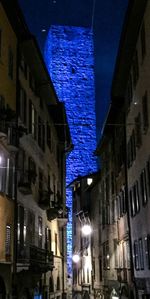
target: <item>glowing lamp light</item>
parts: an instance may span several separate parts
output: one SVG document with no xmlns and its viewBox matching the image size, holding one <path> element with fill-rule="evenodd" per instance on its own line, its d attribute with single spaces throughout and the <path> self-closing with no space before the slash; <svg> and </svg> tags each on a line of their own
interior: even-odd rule
<svg viewBox="0 0 150 299">
<path fill-rule="evenodd" d="M 78 263 L 80 259 L 79 253 L 78 255 L 77 253 L 73 255 L 72 259 L 74 263 Z"/>
<path fill-rule="evenodd" d="M 112 290 L 111 299 L 119 299 L 119 297 L 116 291 L 115 290 L 115 289 Z"/>
<path fill-rule="evenodd" d="M 87 178 L 87 185 L 91 186 L 90 185 L 92 184 L 93 180 L 92 178 Z"/>
<path fill-rule="evenodd" d="M 83 235 L 87 236 L 91 234 L 92 230 L 91 226 L 88 224 L 84 224 L 86 225 L 83 225 L 81 230 L 82 230 Z"/>
</svg>

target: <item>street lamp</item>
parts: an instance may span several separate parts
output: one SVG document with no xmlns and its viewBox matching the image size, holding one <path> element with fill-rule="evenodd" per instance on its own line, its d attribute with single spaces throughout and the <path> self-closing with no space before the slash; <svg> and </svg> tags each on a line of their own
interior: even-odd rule
<svg viewBox="0 0 150 299">
<path fill-rule="evenodd" d="M 92 229 L 90 224 L 84 224 L 81 229 L 82 232 L 84 236 L 88 236 L 92 233 Z"/>
<path fill-rule="evenodd" d="M 72 257 L 72 259 L 74 263 L 78 263 L 80 260 L 80 255 L 78 253 L 74 253 Z"/>
</svg>

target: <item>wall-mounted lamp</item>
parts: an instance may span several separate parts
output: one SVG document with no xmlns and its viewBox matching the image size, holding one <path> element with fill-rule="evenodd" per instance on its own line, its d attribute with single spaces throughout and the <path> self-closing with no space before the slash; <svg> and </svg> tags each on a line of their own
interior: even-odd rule
<svg viewBox="0 0 150 299">
<path fill-rule="evenodd" d="M 81 229 L 82 232 L 84 236 L 89 236 L 92 232 L 92 228 L 90 224 L 84 224 Z"/>
<path fill-rule="evenodd" d="M 86 212 L 80 211 L 77 215 L 81 223 L 81 231 L 84 236 L 88 236 L 92 233 L 92 229 L 90 220 L 88 214 L 88 212 L 84 213 Z"/>
<path fill-rule="evenodd" d="M 74 253 L 72 257 L 72 259 L 74 263 L 78 263 L 80 261 L 80 257 L 79 253 Z"/>
</svg>

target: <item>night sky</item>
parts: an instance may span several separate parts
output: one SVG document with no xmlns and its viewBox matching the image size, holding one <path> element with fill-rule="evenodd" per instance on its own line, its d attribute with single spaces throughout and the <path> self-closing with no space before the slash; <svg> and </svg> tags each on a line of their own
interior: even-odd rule
<svg viewBox="0 0 150 299">
<path fill-rule="evenodd" d="M 111 84 L 119 42 L 123 21 L 127 6 L 128 0 L 95 0 L 94 27 L 93 25 L 95 49 L 95 57 L 96 97 L 97 127 L 97 136 L 100 136 L 102 125 L 106 115 L 109 105 Z M 47 33 L 51 24 L 71 25 L 78 26 L 86 26 L 91 27 L 92 23 L 92 13 L 94 0 L 22 0 L 18 0 L 23 10 L 29 28 L 36 37 L 39 43 L 42 52 Z M 42 32 L 43 29 L 47 31 Z"/>
</svg>

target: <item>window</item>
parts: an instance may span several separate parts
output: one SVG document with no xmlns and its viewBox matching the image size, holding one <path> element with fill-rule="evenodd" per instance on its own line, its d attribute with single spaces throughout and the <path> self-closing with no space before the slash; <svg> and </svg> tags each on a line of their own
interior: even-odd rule
<svg viewBox="0 0 150 299">
<path fill-rule="evenodd" d="M 140 209 L 140 204 L 139 193 L 139 189 L 138 182 L 137 180 L 133 187 L 133 192 L 134 202 L 135 208 L 135 212 L 138 213 Z"/>
<path fill-rule="evenodd" d="M 134 87 L 135 87 L 139 77 L 139 70 L 138 57 L 138 53 L 136 50 L 133 60 L 132 70 L 133 78 L 133 83 Z"/>
<path fill-rule="evenodd" d="M 22 257 L 20 258 L 24 257 L 22 256 L 22 252 L 24 245 L 24 209 L 23 207 L 19 205 L 18 208 L 18 218 L 17 231 L 17 235 L 18 251 L 18 257 Z"/>
<path fill-rule="evenodd" d="M 32 158 L 30 156 L 28 159 L 28 178 L 29 182 L 33 182 L 31 183 L 35 184 L 37 174 L 36 173 L 36 165 Z"/>
<path fill-rule="evenodd" d="M 57 257 L 57 233 L 55 233 L 55 254 Z"/>
<path fill-rule="evenodd" d="M 103 278 L 102 273 L 102 260 L 100 256 L 99 259 L 99 278 L 101 282 Z"/>
<path fill-rule="evenodd" d="M 143 270 L 144 268 L 144 260 L 143 249 L 143 245 L 141 237 L 138 241 L 136 241 L 138 240 L 134 241 L 134 251 L 135 265 L 135 269 L 138 270 Z"/>
<path fill-rule="evenodd" d="M 145 236 L 145 249 L 146 261 L 148 269 L 150 269 L 150 235 L 148 234 L 146 238 Z"/>
<path fill-rule="evenodd" d="M 130 191 L 130 199 L 131 211 L 131 215 L 134 216 L 139 212 L 140 208 L 139 190 L 138 181 L 136 181 L 136 182 L 133 186 Z"/>
<path fill-rule="evenodd" d="M 143 130 L 145 133 L 147 129 L 149 124 L 148 111 L 148 101 L 147 92 L 146 90 L 145 94 L 142 99 L 142 107 L 143 121 Z"/>
<path fill-rule="evenodd" d="M 85 283 L 85 269 L 83 267 L 82 274 L 82 283 Z"/>
<path fill-rule="evenodd" d="M 109 195 L 110 187 L 109 180 L 109 176 L 108 174 L 105 180 L 105 184 L 106 198 L 106 202 L 109 202 Z"/>
<path fill-rule="evenodd" d="M 74 224 L 74 237 L 76 234 L 76 226 L 77 224 L 75 219 Z"/>
<path fill-rule="evenodd" d="M 8 53 L 8 75 L 12 80 L 13 78 L 13 73 L 14 69 L 13 71 L 14 65 L 14 60 L 13 53 L 11 49 L 12 48 L 9 48 Z"/>
<path fill-rule="evenodd" d="M 52 292 L 54 292 L 54 284 L 52 272 L 50 272 L 49 285 L 49 290 L 50 294 Z"/>
<path fill-rule="evenodd" d="M 51 249 L 51 231 L 48 227 L 47 229 L 47 249 L 50 253 Z"/>
<path fill-rule="evenodd" d="M 56 200 L 56 180 L 54 174 L 53 176 L 53 192 L 54 196 L 53 199 L 55 203 Z"/>
<path fill-rule="evenodd" d="M 19 91 L 19 115 L 20 119 L 25 123 L 23 124 L 26 124 L 27 114 L 26 116 L 27 102 L 27 98 L 25 90 L 20 86 Z"/>
<path fill-rule="evenodd" d="M 24 209 L 24 219 L 23 232 L 24 246 L 28 245 L 27 244 L 27 211 L 28 210 Z"/>
<path fill-rule="evenodd" d="M 118 216 L 121 217 L 126 213 L 126 204 L 125 191 L 126 190 L 122 189 L 118 197 Z"/>
<path fill-rule="evenodd" d="M 7 168 L 6 162 L 6 158 L 3 156 L 1 156 L 0 159 L 0 191 L 5 193 L 6 181 L 6 166 Z"/>
<path fill-rule="evenodd" d="M 0 156 L 0 191 L 6 193 L 10 198 L 14 199 L 15 195 L 15 170 L 14 159 L 10 157 L 11 158 L 7 158 L 3 156 Z"/>
<path fill-rule="evenodd" d="M 114 194 L 115 190 L 115 179 L 114 172 L 112 172 L 111 175 L 111 193 Z"/>
<path fill-rule="evenodd" d="M 134 257 L 135 269 L 138 270 L 139 270 L 139 253 L 138 242 L 136 241 L 134 241 Z"/>
<path fill-rule="evenodd" d="M 125 241 L 123 244 L 124 258 L 124 264 L 125 268 L 130 269 L 130 248 L 129 241 Z"/>
<path fill-rule="evenodd" d="M 41 249 L 42 247 L 42 234 L 43 236 L 42 231 L 43 227 L 42 226 L 42 219 L 39 215 L 38 220 L 38 245 Z"/>
<path fill-rule="evenodd" d="M 40 117 L 38 117 L 38 143 L 42 150 L 44 151 L 45 149 L 45 123 L 44 125 Z"/>
<path fill-rule="evenodd" d="M 31 71 L 29 71 L 29 85 L 33 92 L 35 89 L 35 82 L 33 77 Z"/>
<path fill-rule="evenodd" d="M 27 79 L 27 65 L 24 58 L 23 54 L 21 52 L 20 57 L 20 67 L 22 71 L 23 72 L 26 79 Z"/>
<path fill-rule="evenodd" d="M 130 138 L 128 142 L 128 167 L 130 167 L 135 159 L 136 157 L 136 151 L 135 138 L 135 134 L 134 130 L 133 130 Z"/>
<path fill-rule="evenodd" d="M 29 102 L 29 134 L 30 132 L 33 136 L 35 140 L 37 136 L 37 114 L 33 104 L 32 103 L 30 99 Z"/>
<path fill-rule="evenodd" d="M 145 30 L 145 25 L 143 22 L 141 29 L 141 45 L 142 59 L 143 60 L 145 56 L 146 52 L 146 45 Z"/>
<path fill-rule="evenodd" d="M 126 212 L 126 200 L 125 189 L 124 187 L 121 191 L 122 203 L 122 209 L 124 215 Z"/>
<path fill-rule="evenodd" d="M 75 267 L 73 270 L 73 283 L 74 285 L 77 284 L 77 269 Z"/>
<path fill-rule="evenodd" d="M 28 211 L 27 224 L 27 237 L 29 244 L 34 245 L 35 241 L 35 215 L 32 213 L 34 212 Z"/>
<path fill-rule="evenodd" d="M 133 95 L 132 82 L 132 77 L 130 73 L 127 89 L 127 96 L 126 94 L 127 100 L 127 107 L 128 105 L 127 109 L 128 108 L 132 100 Z"/>
<path fill-rule="evenodd" d="M 60 277 L 58 275 L 57 280 L 57 290 L 60 290 Z"/>
<path fill-rule="evenodd" d="M 40 108 L 43 109 L 43 100 L 40 96 L 40 100 L 39 98 L 40 102 Z"/>
<path fill-rule="evenodd" d="M 0 58 L 2 55 L 2 30 L 0 28 Z"/>
<path fill-rule="evenodd" d="M 51 150 L 51 129 L 49 124 L 47 122 L 47 144 L 50 150 Z"/>
<path fill-rule="evenodd" d="M 109 248 L 109 244 L 107 240 L 104 244 L 103 242 L 103 269 L 106 270 L 110 269 L 110 261 Z"/>
<path fill-rule="evenodd" d="M 142 143 L 142 139 L 141 124 L 141 114 L 139 113 L 137 117 L 135 119 L 135 126 L 136 140 L 136 146 L 139 147 L 140 147 Z"/>
<path fill-rule="evenodd" d="M 135 216 L 135 205 L 133 197 L 133 193 L 132 188 L 129 193 L 130 199 L 131 215 L 131 216 Z"/>
<path fill-rule="evenodd" d="M 89 274 L 89 269 L 87 269 L 87 283 L 90 283 Z M 95 261 L 94 260 L 94 262 L 95 262 Z"/>
<path fill-rule="evenodd" d="M 42 124 L 42 148 L 44 152 L 45 150 L 45 124 Z"/>
<path fill-rule="evenodd" d="M 40 170 L 39 172 L 39 190 L 42 191 L 43 189 L 43 174 Z"/>
<path fill-rule="evenodd" d="M 11 229 L 10 225 L 6 225 L 6 231 L 5 246 L 5 252 L 6 258 L 10 258 L 11 254 Z"/>
<path fill-rule="evenodd" d="M 140 182 L 141 192 L 142 202 L 144 206 L 146 204 L 148 199 L 147 197 L 147 193 L 146 178 L 146 172 L 144 168 L 140 176 Z"/>
<path fill-rule="evenodd" d="M 144 268 L 144 259 L 143 250 L 143 246 L 142 239 L 139 239 L 139 259 L 140 269 L 143 270 Z"/>
<path fill-rule="evenodd" d="M 149 197 L 150 195 L 150 159 L 149 159 L 146 164 L 147 180 L 148 186 L 149 193 Z"/>
</svg>

